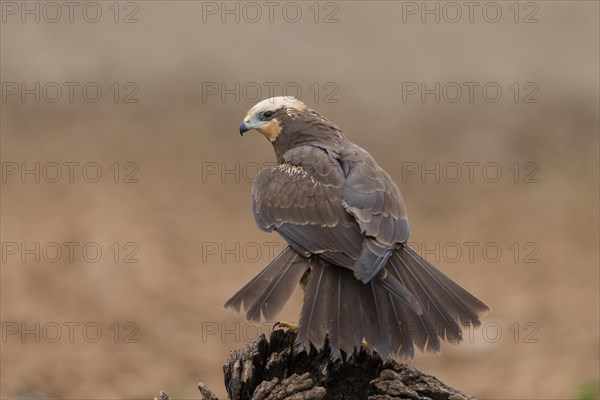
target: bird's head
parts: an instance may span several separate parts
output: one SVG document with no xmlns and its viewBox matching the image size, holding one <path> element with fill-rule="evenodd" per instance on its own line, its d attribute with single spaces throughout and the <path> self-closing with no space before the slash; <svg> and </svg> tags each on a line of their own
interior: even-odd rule
<svg viewBox="0 0 600 400">
<path fill-rule="evenodd" d="M 262 134 L 271 142 L 275 142 L 279 136 L 283 128 L 284 120 L 294 117 L 307 109 L 305 104 L 293 97 L 275 97 L 264 100 L 258 103 L 250 109 L 240 124 L 240 134 L 242 135 L 251 129 L 255 129 Z"/>
</svg>

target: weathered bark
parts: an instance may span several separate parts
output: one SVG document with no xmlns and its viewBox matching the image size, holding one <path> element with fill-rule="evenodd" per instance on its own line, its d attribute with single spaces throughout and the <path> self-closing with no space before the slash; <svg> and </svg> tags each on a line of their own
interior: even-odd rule
<svg viewBox="0 0 600 400">
<path fill-rule="evenodd" d="M 262 335 L 251 345 L 246 345 L 243 349 L 232 351 L 229 361 L 224 365 L 225 385 L 230 400 L 285 400 L 354 399 L 383 400 L 409 399 L 456 400 L 470 399 L 472 398 L 444 384 L 432 376 L 423 373 L 408 365 L 390 361 L 384 362 L 380 357 L 362 349 L 344 361 L 331 361 L 328 346 L 320 351 L 312 349 L 309 354 L 300 351 L 294 346 L 295 332 L 281 330 L 273 330 L 269 341 Z M 218 400 L 210 391 L 201 383 L 199 387 L 203 400 Z"/>
</svg>

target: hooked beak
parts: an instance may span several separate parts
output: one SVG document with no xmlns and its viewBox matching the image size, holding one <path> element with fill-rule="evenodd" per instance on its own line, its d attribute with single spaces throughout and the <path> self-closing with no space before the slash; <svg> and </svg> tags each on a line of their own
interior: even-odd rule
<svg viewBox="0 0 600 400">
<path fill-rule="evenodd" d="M 241 122 L 239 130 L 240 132 L 240 134 L 242 137 L 244 133 L 252 129 L 253 128 L 248 125 L 249 120 L 246 118 Z"/>
</svg>

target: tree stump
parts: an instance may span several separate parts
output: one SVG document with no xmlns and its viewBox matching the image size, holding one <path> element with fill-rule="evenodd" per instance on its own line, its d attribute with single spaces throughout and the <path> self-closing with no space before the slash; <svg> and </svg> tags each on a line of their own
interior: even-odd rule
<svg viewBox="0 0 600 400">
<path fill-rule="evenodd" d="M 263 334 L 252 344 L 231 352 L 230 358 L 224 366 L 225 386 L 230 400 L 298 400 L 343 399 L 392 400 L 401 399 L 464 400 L 473 398 L 444 384 L 434 377 L 423 373 L 406 364 L 390 361 L 384 361 L 377 355 L 363 349 L 344 360 L 332 361 L 327 343 L 321 351 L 311 348 L 310 352 L 299 351 L 294 345 L 296 336 L 295 332 L 280 329 L 272 331 L 269 342 Z M 199 388 L 203 400 L 218 400 L 206 386 L 200 383 Z M 167 396 L 163 391 L 160 396 Z"/>
</svg>

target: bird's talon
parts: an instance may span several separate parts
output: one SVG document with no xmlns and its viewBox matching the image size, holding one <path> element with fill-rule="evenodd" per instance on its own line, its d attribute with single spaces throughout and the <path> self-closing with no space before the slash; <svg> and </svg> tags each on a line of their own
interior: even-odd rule
<svg viewBox="0 0 600 400">
<path fill-rule="evenodd" d="M 298 331 L 299 327 L 298 325 L 297 325 L 282 321 L 278 321 L 280 322 L 275 323 L 273 327 L 273 330 L 278 329 L 284 329 L 295 332 Z"/>
</svg>

